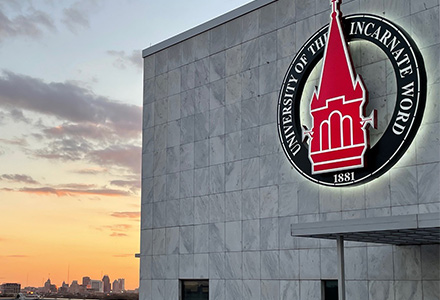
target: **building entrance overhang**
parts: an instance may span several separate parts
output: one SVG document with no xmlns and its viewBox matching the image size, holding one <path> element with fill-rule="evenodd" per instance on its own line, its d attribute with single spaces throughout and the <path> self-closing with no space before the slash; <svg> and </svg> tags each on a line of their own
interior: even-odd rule
<svg viewBox="0 0 440 300">
<path fill-rule="evenodd" d="M 335 240 L 339 237 L 346 241 L 350 241 L 376 243 L 398 245 L 413 245 L 440 244 L 440 213 L 429 213 L 425 214 L 419 214 L 396 216 L 381 217 L 335 221 L 329 221 L 309 223 L 291 224 L 291 235 L 295 237 L 303 237 Z"/>
</svg>

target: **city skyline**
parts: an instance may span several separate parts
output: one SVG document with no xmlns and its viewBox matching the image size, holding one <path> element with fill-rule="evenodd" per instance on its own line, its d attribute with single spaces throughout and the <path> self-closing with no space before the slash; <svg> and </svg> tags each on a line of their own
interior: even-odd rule
<svg viewBox="0 0 440 300">
<path fill-rule="evenodd" d="M 73 279 L 71 283 L 63 281 L 60 285 L 53 283 L 49 277 L 42 286 L 25 286 L 18 282 L 16 283 L 9 282 L 5 283 L 0 283 L 0 295 L 4 294 L 8 295 L 13 294 L 17 294 L 21 292 L 33 294 L 36 293 L 41 295 L 54 294 L 65 295 L 69 294 L 74 295 L 85 295 L 99 293 L 107 294 L 110 293 L 124 293 L 137 292 L 137 289 L 131 290 L 127 290 L 125 287 L 125 278 L 117 278 L 112 282 L 108 275 L 104 275 L 101 279 L 93 279 L 88 276 L 82 277 L 81 283 L 77 282 L 80 280 Z"/>
<path fill-rule="evenodd" d="M 102 279 L 94 279 L 88 276 L 84 276 L 79 279 L 70 279 L 64 280 L 59 284 L 54 284 L 58 287 L 62 287 L 61 286 L 66 283 L 70 285 L 74 282 L 78 282 L 77 283 L 81 282 L 82 285 L 88 285 L 84 283 L 84 282 L 87 277 L 89 281 L 94 280 L 99 280 L 103 281 L 103 277 L 108 277 L 111 283 L 113 282 L 110 276 L 106 274 L 103 274 L 105 275 L 101 275 Z M 42 283 L 40 286 L 36 286 L 26 285 L 24 283 L 20 282 L 13 282 L 7 281 L 1 282 L 0 280 L 0 286 L 4 284 L 15 283 L 19 284 L 23 287 L 30 287 L 39 288 L 44 287 L 47 282 L 53 284 L 53 282 L 50 277 L 44 278 L 42 279 Z M 125 278 L 121 278 L 116 276 L 114 281 L 117 280 L 123 280 L 125 286 Z"/>
</svg>

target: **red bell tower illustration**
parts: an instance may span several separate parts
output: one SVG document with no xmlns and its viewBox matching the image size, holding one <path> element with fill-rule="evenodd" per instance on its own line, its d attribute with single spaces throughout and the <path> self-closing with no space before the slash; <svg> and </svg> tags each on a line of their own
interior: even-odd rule
<svg viewBox="0 0 440 300">
<path fill-rule="evenodd" d="M 374 110 L 369 118 L 364 117 L 367 100 L 367 91 L 360 76 L 355 73 L 342 28 L 341 21 L 340 0 L 330 0 L 332 10 L 327 42 L 324 54 L 323 66 L 320 81 L 319 88 L 315 89 L 311 102 L 311 113 L 314 127 L 310 130 L 304 130 L 303 135 L 310 138 L 309 151 L 309 158 L 311 162 L 313 174 L 323 173 L 365 167 L 364 155 L 369 146 L 369 134 L 368 129 L 369 125 L 375 126 L 376 119 Z"/>
</svg>

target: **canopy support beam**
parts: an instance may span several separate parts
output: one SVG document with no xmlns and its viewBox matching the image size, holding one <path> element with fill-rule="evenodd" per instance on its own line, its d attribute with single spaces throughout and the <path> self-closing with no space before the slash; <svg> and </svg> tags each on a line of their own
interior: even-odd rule
<svg viewBox="0 0 440 300">
<path fill-rule="evenodd" d="M 346 299 L 345 294 L 345 269 L 344 248 L 344 237 L 338 234 L 337 239 L 337 244 L 338 266 L 338 295 L 339 300 L 344 300 Z"/>
</svg>

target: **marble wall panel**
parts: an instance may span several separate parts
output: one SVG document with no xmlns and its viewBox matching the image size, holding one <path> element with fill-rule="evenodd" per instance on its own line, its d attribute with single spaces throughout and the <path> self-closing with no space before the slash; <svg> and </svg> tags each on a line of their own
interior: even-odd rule
<svg viewBox="0 0 440 300">
<path fill-rule="evenodd" d="M 278 218 L 267 218 L 263 219 L 260 219 L 260 246 L 261 250 L 272 250 L 279 249 L 279 225 Z"/>
<path fill-rule="evenodd" d="M 395 247 L 394 252 L 394 268 L 395 274 L 394 276 L 396 280 L 421 280 L 421 274 L 422 269 L 420 247 L 418 246 L 409 246 L 405 247 Z"/>
<path fill-rule="evenodd" d="M 210 202 L 209 200 L 209 196 L 203 196 L 201 197 L 195 197 L 195 201 L 194 208 L 195 206 L 194 215 L 194 224 L 205 224 L 209 222 L 209 206 Z"/>
<path fill-rule="evenodd" d="M 225 55 L 226 55 L 225 62 L 225 70 L 226 76 L 229 76 L 237 74 L 242 70 L 242 56 L 241 54 L 242 48 L 241 44 L 237 45 L 237 46 L 227 49 Z"/>
<path fill-rule="evenodd" d="M 230 77 L 226 81 L 226 97 L 225 120 L 225 133 L 230 133 L 240 131 L 241 127 L 242 118 L 241 107 L 241 79 L 240 75 L 235 75 Z"/>
<path fill-rule="evenodd" d="M 209 255 L 207 254 L 195 254 L 194 257 L 194 278 L 202 278 L 204 279 L 209 278 Z"/>
<path fill-rule="evenodd" d="M 179 243 L 180 238 L 180 234 L 179 227 L 169 227 L 171 228 L 166 228 L 165 236 L 165 240 L 166 254 L 169 255 L 175 254 L 179 254 L 180 250 L 180 241 Z"/>
<path fill-rule="evenodd" d="M 321 283 L 320 281 L 308 280 L 301 280 L 300 283 L 300 299 L 303 300 L 321 300 Z"/>
<path fill-rule="evenodd" d="M 226 37 L 226 26 L 224 25 L 220 25 L 220 26 L 213 28 L 210 32 L 210 37 L 209 50 L 210 54 L 214 54 L 225 49 Z"/>
<path fill-rule="evenodd" d="M 321 276 L 320 271 L 320 253 L 319 249 L 303 249 L 299 251 L 299 260 L 300 274 L 300 278 L 305 279 L 319 279 Z"/>
<path fill-rule="evenodd" d="M 225 223 L 213 223 L 209 224 L 209 251 L 212 252 L 224 252 L 226 247 L 225 246 Z"/>
<path fill-rule="evenodd" d="M 280 273 L 280 268 L 279 251 L 261 251 L 261 279 L 265 279 L 270 280 L 279 279 Z"/>
<path fill-rule="evenodd" d="M 346 280 L 346 295 L 347 299 L 351 299 L 355 298 L 361 300 L 369 300 L 368 283 L 368 281 L 359 281 L 361 280 L 352 281 L 348 280 L 347 282 Z"/>
<path fill-rule="evenodd" d="M 210 190 L 209 179 L 209 168 L 201 168 L 199 169 L 195 169 L 194 172 L 194 196 L 199 196 L 208 195 Z"/>
<path fill-rule="evenodd" d="M 259 300 L 261 299 L 260 286 L 260 281 L 258 280 L 243 280 L 243 300 Z"/>
<path fill-rule="evenodd" d="M 225 300 L 225 280 L 210 280 L 209 299 L 220 300 Z"/>
<path fill-rule="evenodd" d="M 187 117 L 195 114 L 195 91 L 193 86 L 192 89 L 188 89 L 180 94 L 180 97 L 181 105 L 177 107 L 173 107 L 172 109 L 178 110 L 180 106 L 180 117 Z M 188 83 L 189 86 L 192 83 Z M 194 76 L 193 72 L 193 76 L 189 77 L 190 78 Z M 184 79 L 188 80 L 188 78 Z"/>
<path fill-rule="evenodd" d="M 243 270 L 243 279 L 248 280 L 259 280 L 261 277 L 260 271 L 261 261 L 261 255 L 259 251 L 251 251 L 249 252 L 243 252 L 243 259 L 242 257 L 243 266 L 242 264 Z"/>
<path fill-rule="evenodd" d="M 165 300 L 164 296 L 165 294 L 165 281 L 163 280 L 152 280 L 152 299 L 163 300 Z"/>
<path fill-rule="evenodd" d="M 436 281 L 423 281 L 423 300 L 435 300 L 440 298 L 440 281 L 438 280 L 434 280 Z"/>
<path fill-rule="evenodd" d="M 297 250 L 281 250 L 280 253 L 280 279 L 299 279 L 299 251 Z"/>
<path fill-rule="evenodd" d="M 242 298 L 242 281 L 240 280 L 227 280 L 225 281 L 226 299 L 241 300 Z"/>
<path fill-rule="evenodd" d="M 233 222 L 226 222 L 225 225 L 225 243 L 226 251 L 242 251 L 242 222 L 240 221 L 237 221 Z"/>
<path fill-rule="evenodd" d="M 208 253 L 209 251 L 209 225 L 205 224 L 206 225 L 200 225 L 194 226 L 194 253 Z"/>
<path fill-rule="evenodd" d="M 402 300 L 419 299 L 423 299 L 422 292 L 422 282 L 420 281 L 396 281 L 395 284 L 395 295 L 396 299 Z"/>
<path fill-rule="evenodd" d="M 261 280 L 261 299 L 264 300 L 279 300 L 280 286 L 279 281 L 273 280 Z"/>
</svg>

